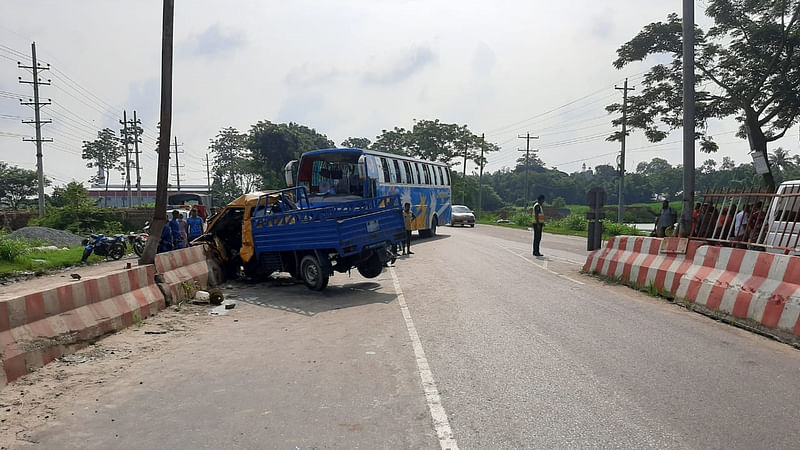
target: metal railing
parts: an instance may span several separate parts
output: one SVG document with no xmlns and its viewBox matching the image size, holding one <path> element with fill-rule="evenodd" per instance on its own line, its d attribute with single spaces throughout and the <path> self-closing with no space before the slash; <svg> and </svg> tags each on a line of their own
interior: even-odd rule
<svg viewBox="0 0 800 450">
<path fill-rule="evenodd" d="M 696 204 L 693 213 L 692 229 L 690 233 L 690 238 L 731 246 L 761 250 L 769 249 L 776 252 L 791 253 L 800 252 L 798 248 L 798 237 L 800 233 L 800 184 L 784 184 L 776 194 L 761 189 L 748 191 L 744 190 L 718 189 L 701 194 L 702 201 Z"/>
</svg>

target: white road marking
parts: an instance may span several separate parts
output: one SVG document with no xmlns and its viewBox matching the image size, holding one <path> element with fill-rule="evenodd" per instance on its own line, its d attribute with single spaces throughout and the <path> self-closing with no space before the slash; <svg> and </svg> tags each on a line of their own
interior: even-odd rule
<svg viewBox="0 0 800 450">
<path fill-rule="evenodd" d="M 501 247 L 505 250 L 512 254 L 517 256 L 526 261 L 548 272 L 557 276 L 568 280 L 574 283 L 581 285 L 586 285 L 583 282 L 576 280 L 565 275 L 559 273 L 548 268 L 547 265 L 548 260 L 545 259 L 543 265 L 538 264 L 532 260 L 526 257 L 515 252 L 511 249 L 506 247 Z"/>
<path fill-rule="evenodd" d="M 399 280 L 393 267 L 389 267 L 394 287 L 413 347 L 422 384 L 426 399 L 440 445 L 443 450 L 458 450 L 458 446 L 451 429 L 447 415 L 441 403 L 441 398 L 427 360 L 418 334 L 400 286 Z"/>
</svg>

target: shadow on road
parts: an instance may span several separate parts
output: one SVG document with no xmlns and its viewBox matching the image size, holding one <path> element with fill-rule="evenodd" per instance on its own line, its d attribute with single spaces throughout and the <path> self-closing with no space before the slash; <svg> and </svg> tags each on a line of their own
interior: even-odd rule
<svg viewBox="0 0 800 450">
<path fill-rule="evenodd" d="M 241 290 L 237 294 L 237 300 L 257 306 L 271 308 L 308 316 L 335 310 L 379 303 L 388 304 L 396 299 L 396 295 L 377 291 L 381 287 L 380 283 L 367 281 L 337 285 L 330 285 L 324 290 L 320 292 L 311 291 L 303 283 L 286 280 L 278 282 L 268 282 L 257 284 L 243 285 Z"/>
</svg>

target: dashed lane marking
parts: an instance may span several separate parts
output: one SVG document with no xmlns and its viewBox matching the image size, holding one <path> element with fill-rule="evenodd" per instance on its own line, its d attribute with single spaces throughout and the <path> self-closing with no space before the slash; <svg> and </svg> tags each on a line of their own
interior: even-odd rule
<svg viewBox="0 0 800 450">
<path fill-rule="evenodd" d="M 393 284 L 412 344 L 418 369 L 426 399 L 440 445 L 443 450 L 458 450 L 458 446 L 449 423 L 447 415 L 441 402 L 441 398 L 434 379 L 418 334 L 407 305 L 394 268 L 390 266 L 389 271 L 392 277 Z"/>
<path fill-rule="evenodd" d="M 506 247 L 501 247 L 505 250 L 512 254 L 517 256 L 522 259 L 550 273 L 557 276 L 568 280 L 574 283 L 581 285 L 585 285 L 585 283 L 562 274 L 552 270 L 548 268 L 548 260 L 546 259 L 544 260 L 544 264 L 540 264 L 524 256 L 517 253 L 511 249 Z"/>
</svg>

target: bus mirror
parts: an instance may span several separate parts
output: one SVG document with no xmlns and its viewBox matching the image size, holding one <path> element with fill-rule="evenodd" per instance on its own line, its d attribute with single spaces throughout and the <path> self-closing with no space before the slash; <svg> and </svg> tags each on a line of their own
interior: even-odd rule
<svg viewBox="0 0 800 450">
<path fill-rule="evenodd" d="M 285 165 L 284 170 L 285 180 L 288 187 L 294 187 L 296 184 L 296 169 L 298 161 L 296 160 L 291 160 Z"/>
</svg>

